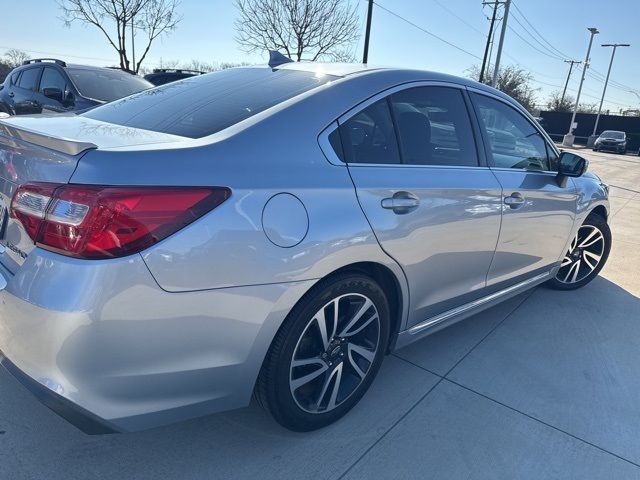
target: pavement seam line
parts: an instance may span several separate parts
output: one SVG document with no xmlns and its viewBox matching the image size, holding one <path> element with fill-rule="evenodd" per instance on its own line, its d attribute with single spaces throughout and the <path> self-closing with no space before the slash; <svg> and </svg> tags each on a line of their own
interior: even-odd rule
<svg viewBox="0 0 640 480">
<path fill-rule="evenodd" d="M 373 443 L 338 477 L 338 480 L 342 479 L 377 445 L 403 420 L 446 378 L 428 370 L 405 359 L 394 354 L 391 355 L 439 378 L 438 381 L 421 397 L 395 422 Z M 532 295 L 536 288 L 530 290 L 530 293 L 520 302 L 495 326 L 478 342 L 445 374 L 446 377 L 463 359 L 492 333 L 505 321 Z"/>
<path fill-rule="evenodd" d="M 466 353 L 444 374 L 444 378 L 447 378 L 450 373 L 463 361 L 481 344 L 501 326 L 502 326 L 505 321 L 510 318 L 512 314 L 516 312 L 533 294 L 537 289 L 536 287 L 530 290 L 527 294 L 512 310 L 507 313 L 508 314 L 492 328 Z"/>
<path fill-rule="evenodd" d="M 404 419 L 445 379 L 443 377 L 437 376 L 438 380 L 426 393 L 417 400 L 415 404 L 410 407 L 399 419 L 373 443 L 338 477 L 338 480 L 342 480 L 370 451 L 376 446 Z"/>
<path fill-rule="evenodd" d="M 567 431 L 555 426 L 516 408 L 506 404 L 489 396 L 448 378 L 441 379 L 466 390 L 519 414 L 568 436 L 612 456 L 630 464 L 636 467 L 640 468 L 640 464 L 621 456 L 587 440 L 581 438 Z"/>
</svg>

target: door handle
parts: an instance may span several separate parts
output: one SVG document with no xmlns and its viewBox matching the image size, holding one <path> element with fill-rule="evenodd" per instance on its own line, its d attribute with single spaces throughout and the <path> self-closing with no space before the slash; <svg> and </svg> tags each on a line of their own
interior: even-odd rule
<svg viewBox="0 0 640 480">
<path fill-rule="evenodd" d="M 510 195 L 504 198 L 504 203 L 512 209 L 517 209 L 521 207 L 525 204 L 525 198 L 520 192 L 515 192 Z"/>
<path fill-rule="evenodd" d="M 382 199 L 381 204 L 382 208 L 390 209 L 395 213 L 400 215 L 408 213 L 414 210 L 419 206 L 420 202 L 418 197 L 410 192 L 402 191 L 396 193 L 391 197 Z"/>
<path fill-rule="evenodd" d="M 8 96 L 12 98 L 15 96 L 14 92 L 9 92 Z"/>
</svg>

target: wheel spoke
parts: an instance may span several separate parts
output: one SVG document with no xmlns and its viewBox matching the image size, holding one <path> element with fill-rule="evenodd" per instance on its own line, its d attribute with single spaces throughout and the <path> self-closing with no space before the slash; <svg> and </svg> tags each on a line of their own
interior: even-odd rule
<svg viewBox="0 0 640 480">
<path fill-rule="evenodd" d="M 572 258 L 567 255 L 563 259 L 560 266 L 563 267 L 568 265 L 572 263 Z"/>
<path fill-rule="evenodd" d="M 352 344 L 349 344 L 348 347 L 348 355 L 347 355 L 351 366 L 362 380 L 364 378 L 366 374 L 359 366 L 355 361 L 353 357 L 353 352 L 354 350 Z"/>
<path fill-rule="evenodd" d="M 359 329 L 355 332 L 349 332 L 351 329 L 374 304 L 367 298 L 364 303 L 358 311 L 343 330 L 338 334 L 342 337 L 346 336 L 350 336 L 361 330 Z M 377 318 L 377 311 L 376 314 L 370 319 L 366 322 L 369 322 Z"/>
<path fill-rule="evenodd" d="M 566 282 L 570 281 L 569 280 L 569 278 L 573 272 L 573 276 L 571 282 L 574 282 L 579 270 L 580 261 L 578 260 L 569 268 L 565 277 L 563 281 Z"/>
<path fill-rule="evenodd" d="M 598 255 L 592 252 L 585 250 L 583 252 L 583 259 L 587 265 L 591 270 L 592 272 L 596 268 L 601 258 L 601 255 Z M 589 259 L 593 259 L 594 263 L 590 263 Z"/>
<path fill-rule="evenodd" d="M 342 363 L 338 363 L 334 368 L 325 380 L 320 394 L 317 400 L 316 405 L 316 409 L 319 410 L 322 402 L 325 397 L 334 377 L 336 378 L 333 384 L 332 392 L 327 406 L 327 410 L 334 408 L 340 383 L 342 375 Z"/>
<path fill-rule="evenodd" d="M 302 386 L 307 384 L 315 379 L 326 371 L 328 367 L 323 361 L 320 368 L 304 376 L 294 380 L 291 380 L 290 385 L 291 391 L 294 392 Z"/>
<path fill-rule="evenodd" d="M 334 333 L 336 327 L 335 320 L 331 320 L 332 324 L 328 329 L 327 320 L 325 314 L 325 307 L 316 314 L 315 319 L 319 329 L 323 344 L 323 348 L 326 350 Z M 337 303 L 334 299 L 334 306 L 337 311 Z"/>
<path fill-rule="evenodd" d="M 367 349 L 361 346 L 357 345 L 353 343 L 349 343 L 347 348 L 350 355 L 352 351 L 358 354 L 364 358 L 370 363 L 372 363 L 376 352 Z"/>
<path fill-rule="evenodd" d="M 601 233 L 598 229 L 594 228 L 593 228 L 592 232 L 578 245 L 578 247 L 583 248 L 590 246 L 603 239 L 603 237 Z"/>
</svg>

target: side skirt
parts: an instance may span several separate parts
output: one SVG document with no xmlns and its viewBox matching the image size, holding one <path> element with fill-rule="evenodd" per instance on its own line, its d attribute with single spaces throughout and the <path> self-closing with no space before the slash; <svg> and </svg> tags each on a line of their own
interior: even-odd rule
<svg viewBox="0 0 640 480">
<path fill-rule="evenodd" d="M 540 274 L 498 291 L 439 314 L 415 325 L 404 331 L 399 333 L 394 350 L 398 350 L 407 345 L 439 330 L 482 311 L 523 292 L 550 279 L 555 275 L 557 268 L 551 270 Z"/>
</svg>

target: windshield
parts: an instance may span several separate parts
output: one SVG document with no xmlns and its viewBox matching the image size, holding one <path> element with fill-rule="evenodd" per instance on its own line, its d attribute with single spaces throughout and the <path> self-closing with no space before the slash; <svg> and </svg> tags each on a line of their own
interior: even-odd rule
<svg viewBox="0 0 640 480">
<path fill-rule="evenodd" d="M 213 134 L 293 97 L 337 78 L 330 75 L 319 76 L 310 72 L 290 70 L 274 70 L 266 68 L 234 68 L 190 78 L 168 84 L 111 104 L 101 106 L 85 114 L 86 117 L 115 124 L 193 138 L 199 138 Z"/>
<path fill-rule="evenodd" d="M 624 132 L 616 131 L 604 131 L 600 136 L 603 138 L 608 138 L 622 140 L 626 137 Z"/>
<path fill-rule="evenodd" d="M 106 102 L 117 100 L 153 87 L 151 83 L 141 78 L 123 71 L 118 70 L 100 69 L 90 69 L 68 68 L 67 71 L 73 82 L 78 89 L 80 94 L 85 97 Z"/>
</svg>

